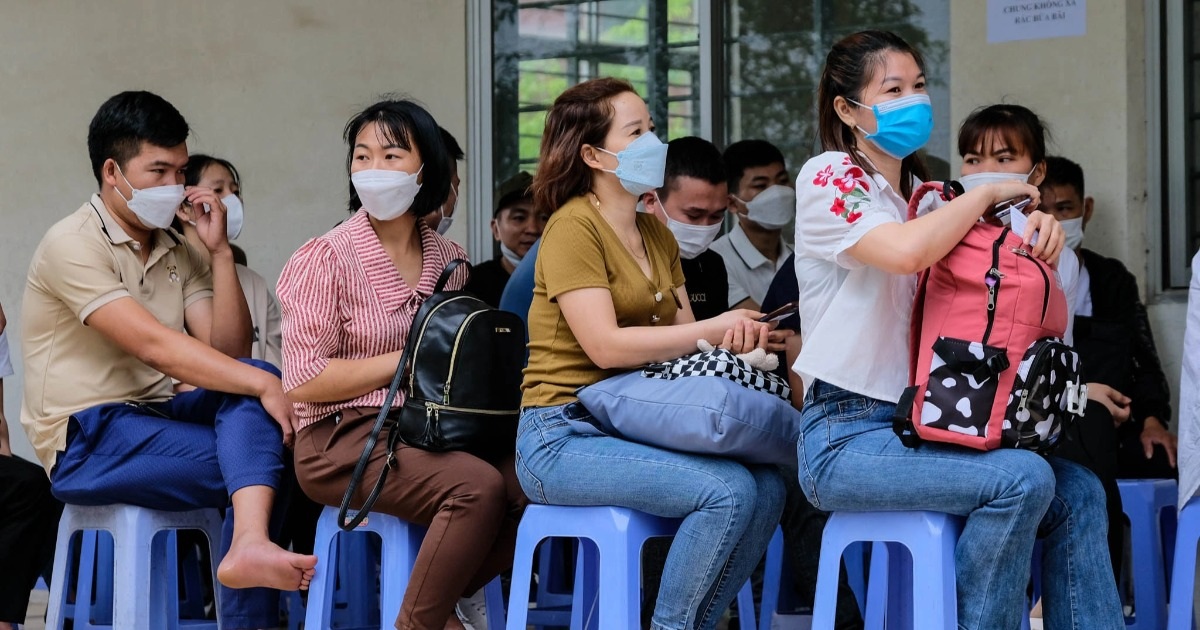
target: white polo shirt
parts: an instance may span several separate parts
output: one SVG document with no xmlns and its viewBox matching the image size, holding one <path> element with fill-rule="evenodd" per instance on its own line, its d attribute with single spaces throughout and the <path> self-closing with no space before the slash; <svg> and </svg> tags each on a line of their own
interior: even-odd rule
<svg viewBox="0 0 1200 630">
<path fill-rule="evenodd" d="M 741 226 L 737 224 L 731 232 L 712 243 L 709 248 L 722 256 L 727 271 L 729 286 L 728 303 L 731 307 L 748 298 L 761 305 L 777 272 L 786 262 L 792 250 L 781 238 L 780 251 L 774 263 L 760 253 L 749 240 Z"/>
</svg>

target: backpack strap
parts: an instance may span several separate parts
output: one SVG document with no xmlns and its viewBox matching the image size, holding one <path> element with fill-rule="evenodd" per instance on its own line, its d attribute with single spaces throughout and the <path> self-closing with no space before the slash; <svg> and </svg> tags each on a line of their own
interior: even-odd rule
<svg viewBox="0 0 1200 630">
<path fill-rule="evenodd" d="M 468 261 L 461 259 L 452 259 L 447 265 L 439 277 L 435 285 L 433 292 L 438 293 L 442 291 L 448 282 L 455 270 L 461 265 L 466 265 L 469 274 L 471 269 L 471 265 Z"/>
<path fill-rule="evenodd" d="M 376 445 L 380 434 L 390 412 L 412 354 L 412 343 L 406 343 L 395 373 L 363 451 L 357 463 L 339 509 L 338 526 L 345 531 L 352 531 L 364 520 L 378 498 L 390 469 L 395 467 L 396 463 L 394 454 L 397 432 L 394 424 L 388 442 L 387 461 L 370 493 L 355 515 L 347 521 L 347 515 L 350 503 L 361 481 Z"/>
<path fill-rule="evenodd" d="M 912 412 L 915 402 L 915 397 L 919 388 L 915 385 L 905 388 L 896 405 L 893 417 L 893 430 L 903 445 L 909 448 L 916 448 L 922 441 L 920 437 L 916 432 L 912 419 Z"/>
</svg>

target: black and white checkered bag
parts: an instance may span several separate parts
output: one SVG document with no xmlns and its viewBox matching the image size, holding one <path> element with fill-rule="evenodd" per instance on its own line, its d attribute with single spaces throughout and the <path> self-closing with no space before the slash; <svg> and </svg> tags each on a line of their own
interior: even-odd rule
<svg viewBox="0 0 1200 630">
<path fill-rule="evenodd" d="M 786 381 L 774 374 L 755 368 L 726 349 L 716 349 L 687 356 L 667 362 L 650 364 L 641 371 L 644 377 L 670 380 L 692 376 L 715 376 L 722 377 L 740 384 L 750 389 L 774 395 L 786 401 L 790 401 L 791 390 Z"/>
</svg>

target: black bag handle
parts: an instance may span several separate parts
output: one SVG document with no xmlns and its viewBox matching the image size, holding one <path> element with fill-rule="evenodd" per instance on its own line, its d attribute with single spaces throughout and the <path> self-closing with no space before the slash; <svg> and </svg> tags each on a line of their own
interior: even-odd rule
<svg viewBox="0 0 1200 630">
<path fill-rule="evenodd" d="M 389 388 L 362 453 L 353 472 L 347 489 L 339 508 L 338 525 L 343 531 L 352 531 L 364 520 L 378 498 L 390 469 L 395 467 L 395 459 L 394 452 L 398 436 L 395 425 L 391 430 L 388 441 L 387 461 L 368 497 L 354 516 L 347 521 L 350 502 L 361 481 L 380 434 L 390 412 L 412 356 L 414 338 L 411 330 Z M 465 264 L 470 270 L 470 263 L 462 259 L 454 259 L 449 262 L 441 274 L 434 288 L 434 294 L 442 292 L 454 271 L 461 265 Z M 412 329 L 416 328 L 417 323 L 414 317 Z"/>
</svg>

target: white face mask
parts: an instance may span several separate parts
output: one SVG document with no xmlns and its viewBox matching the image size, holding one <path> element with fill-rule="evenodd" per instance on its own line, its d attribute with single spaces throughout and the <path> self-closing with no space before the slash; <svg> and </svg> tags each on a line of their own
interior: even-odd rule
<svg viewBox="0 0 1200 630">
<path fill-rule="evenodd" d="M 117 169 L 132 191 L 132 196 L 127 200 L 118 188 L 116 192 L 126 201 L 130 211 L 134 213 L 142 225 L 148 229 L 164 229 L 169 227 L 175 217 L 176 211 L 184 200 L 185 194 L 185 188 L 182 184 L 158 186 L 139 190 L 133 187 L 123 173 L 118 164 Z"/>
<path fill-rule="evenodd" d="M 241 200 L 236 194 L 230 194 L 220 199 L 226 208 L 227 234 L 229 240 L 235 240 L 240 234 L 244 225 L 244 208 Z"/>
<path fill-rule="evenodd" d="M 964 193 L 985 184 L 1006 182 L 1015 180 L 1018 181 L 1027 182 L 1033 171 L 1032 169 L 1028 174 L 1014 173 L 984 172 L 971 174 L 960 177 L 958 181 L 964 189 Z"/>
<path fill-rule="evenodd" d="M 655 199 L 667 220 L 667 226 L 674 236 L 679 246 L 681 259 L 692 259 L 707 250 L 721 229 L 721 222 L 710 226 L 702 226 L 689 224 L 677 221 L 668 214 L 658 195 L 654 192 Z"/>
<path fill-rule="evenodd" d="M 509 248 L 501 241 L 499 245 L 500 250 L 503 257 L 506 260 L 515 267 L 523 260 L 523 256 L 518 255 L 515 251 Z"/>
<path fill-rule="evenodd" d="M 421 184 L 416 181 L 423 166 L 415 174 L 399 171 L 372 169 L 351 173 L 351 180 L 365 211 L 377 220 L 386 221 L 394 219 L 408 211 L 421 188 Z"/>
<path fill-rule="evenodd" d="M 760 193 L 749 202 L 743 202 L 748 209 L 747 218 L 762 227 L 769 230 L 780 229 L 787 226 L 795 216 L 797 199 L 795 190 L 790 187 L 782 185 L 772 185 Z"/>
<path fill-rule="evenodd" d="M 457 207 L 458 201 L 458 192 L 456 187 L 451 183 L 452 190 L 456 201 L 452 207 L 452 211 L 450 216 L 445 215 L 445 206 L 439 209 L 441 217 L 436 230 L 439 235 L 445 235 L 449 230 L 453 222 Z"/>
<path fill-rule="evenodd" d="M 1083 217 L 1076 217 L 1076 218 L 1058 221 L 1064 232 L 1065 240 L 1065 247 L 1072 250 L 1076 250 L 1081 246 L 1084 235 Z"/>
</svg>

